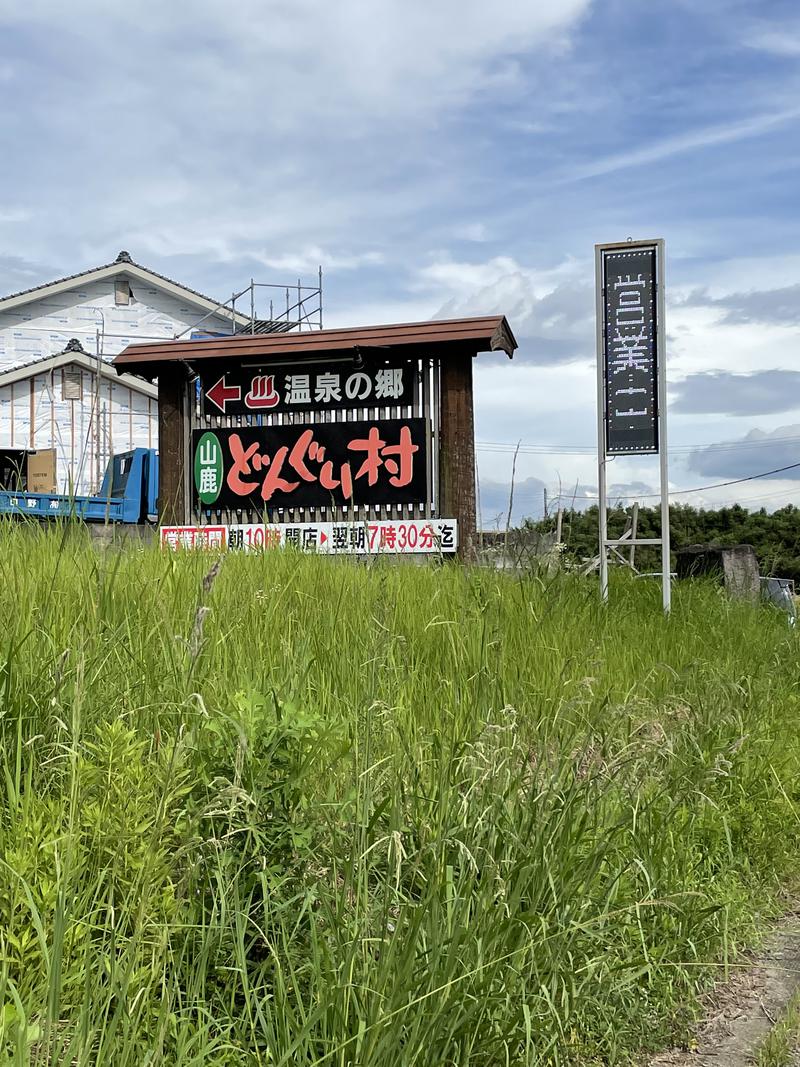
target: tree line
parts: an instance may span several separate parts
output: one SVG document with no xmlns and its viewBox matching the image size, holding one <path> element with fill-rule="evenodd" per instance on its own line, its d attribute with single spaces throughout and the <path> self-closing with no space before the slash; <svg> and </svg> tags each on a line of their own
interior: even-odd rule
<svg viewBox="0 0 800 1067">
<path fill-rule="evenodd" d="M 790 578 L 800 584 L 800 508 L 790 504 L 769 514 L 764 508 L 757 511 L 749 511 L 740 505 L 715 509 L 700 509 L 684 504 L 670 505 L 670 525 L 673 554 L 680 547 L 700 543 L 727 545 L 746 543 L 754 546 L 762 574 Z M 570 510 L 563 513 L 561 540 L 565 547 L 565 557 L 572 562 L 579 563 L 596 555 L 598 546 L 598 507 L 594 506 L 585 511 Z M 661 522 L 660 507 L 640 507 L 638 514 L 637 538 L 660 537 Z M 608 510 L 609 537 L 620 537 L 630 519 L 630 508 L 615 507 Z M 636 549 L 636 566 L 639 571 L 660 570 L 660 549 L 640 547 Z M 556 517 L 550 516 L 537 522 L 526 519 L 523 532 L 552 535 L 556 525 Z"/>
</svg>

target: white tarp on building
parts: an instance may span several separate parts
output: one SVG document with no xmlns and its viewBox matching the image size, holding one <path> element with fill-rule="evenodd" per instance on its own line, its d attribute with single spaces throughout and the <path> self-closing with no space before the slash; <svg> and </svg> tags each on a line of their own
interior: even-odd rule
<svg viewBox="0 0 800 1067">
<path fill-rule="evenodd" d="M 157 447 L 156 388 L 143 380 L 118 377 L 113 369 L 104 365 L 97 375 L 98 358 L 105 364 L 132 342 L 162 341 L 192 331 L 229 334 L 233 327 L 230 312 L 215 310 L 214 301 L 131 262 L 125 252 L 113 263 L 0 300 L 0 448 L 57 449 L 57 478 L 60 490 L 84 493 L 97 489 L 110 456 L 134 447 Z M 72 339 L 78 341 L 86 355 L 62 356 Z"/>
</svg>

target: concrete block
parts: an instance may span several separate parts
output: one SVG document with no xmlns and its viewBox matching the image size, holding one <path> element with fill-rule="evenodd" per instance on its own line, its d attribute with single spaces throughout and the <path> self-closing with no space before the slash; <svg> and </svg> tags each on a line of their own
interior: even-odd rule
<svg viewBox="0 0 800 1067">
<path fill-rule="evenodd" d="M 678 549 L 676 553 L 676 569 L 678 579 L 709 576 L 717 577 L 732 597 L 755 603 L 760 599 L 760 580 L 758 564 L 754 548 L 750 545 L 723 546 L 711 544 L 697 544 Z"/>
</svg>

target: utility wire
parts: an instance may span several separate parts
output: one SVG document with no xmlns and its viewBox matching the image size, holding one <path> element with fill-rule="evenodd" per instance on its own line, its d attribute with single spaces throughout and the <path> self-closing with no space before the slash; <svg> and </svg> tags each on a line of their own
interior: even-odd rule
<svg viewBox="0 0 800 1067">
<path fill-rule="evenodd" d="M 800 468 L 800 462 L 741 478 L 682 490 L 673 490 L 668 493 L 669 497 L 701 492 L 760 479 L 794 469 Z M 639 494 L 611 493 L 607 495 L 612 499 L 637 499 L 660 498 L 660 493 Z M 599 499 L 598 495 L 590 494 L 559 494 L 555 499 L 568 499 L 572 497 L 576 500 Z"/>
<path fill-rule="evenodd" d="M 707 452 L 727 452 L 769 445 L 800 442 L 800 436 L 762 438 L 737 442 L 723 442 L 707 445 L 689 445 L 670 447 L 669 451 L 670 455 L 684 454 L 699 450 Z M 519 454 L 544 455 L 595 455 L 597 446 L 581 445 L 523 445 L 519 447 Z M 518 446 L 509 443 L 501 442 L 483 442 L 477 441 L 476 450 L 484 452 L 513 453 Z"/>
</svg>

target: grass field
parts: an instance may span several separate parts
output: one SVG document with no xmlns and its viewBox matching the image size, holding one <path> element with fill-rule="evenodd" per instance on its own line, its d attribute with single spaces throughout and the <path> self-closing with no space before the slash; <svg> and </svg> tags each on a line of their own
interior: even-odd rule
<svg viewBox="0 0 800 1067">
<path fill-rule="evenodd" d="M 453 567 L 375 567 L 290 553 L 225 558 L 215 576 L 212 556 L 164 556 L 151 547 L 99 552 L 81 532 L 17 529 L 0 530 L 0 1043 L 4 1062 L 23 1064 L 288 1064 L 368 1067 L 624 1063 L 637 1050 L 661 1044 L 689 1024 L 695 991 L 727 965 L 775 907 L 778 886 L 796 875 L 800 741 L 798 637 L 775 612 L 732 605 L 710 586 L 679 586 L 671 620 L 660 616 L 658 584 L 619 580 L 604 611 L 593 580 L 520 578 Z"/>
</svg>

